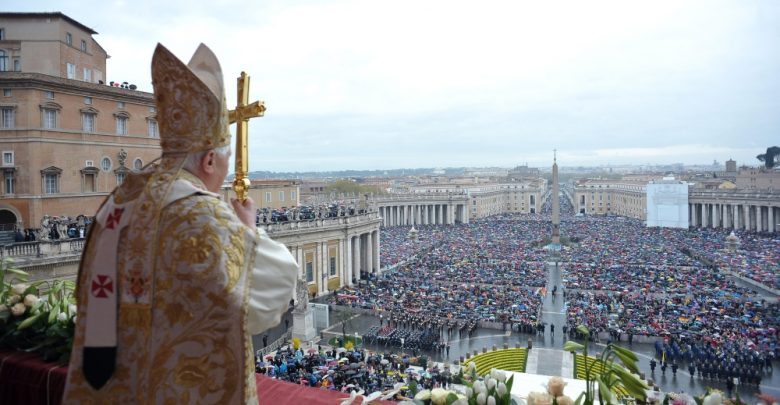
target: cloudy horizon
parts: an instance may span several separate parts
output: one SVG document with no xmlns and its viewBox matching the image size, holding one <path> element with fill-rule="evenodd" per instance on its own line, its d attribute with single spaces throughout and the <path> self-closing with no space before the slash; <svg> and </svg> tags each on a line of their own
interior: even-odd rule
<svg viewBox="0 0 780 405">
<path fill-rule="evenodd" d="M 75 3 L 11 0 L 6 11 L 48 12 L 59 11 L 100 33 L 94 37 L 109 54 L 106 81 L 127 81 L 151 92 L 149 65 L 154 47 L 159 41 L 186 62 L 200 42 L 206 43 L 221 60 L 229 102 L 235 99 L 235 78 L 244 69 L 253 79 L 249 97 L 266 101 L 267 115 L 250 122 L 250 171 L 288 172 L 389 169 L 407 167 L 512 167 L 526 163 L 537 168 L 549 166 L 555 148 L 562 166 L 687 163 L 702 164 L 733 159 L 740 165 L 760 165 L 755 156 L 780 143 L 780 3 L 769 0 L 733 1 L 580 2 L 456 1 L 270 1 L 254 6 L 231 0 L 206 2 L 90 1 Z"/>
</svg>

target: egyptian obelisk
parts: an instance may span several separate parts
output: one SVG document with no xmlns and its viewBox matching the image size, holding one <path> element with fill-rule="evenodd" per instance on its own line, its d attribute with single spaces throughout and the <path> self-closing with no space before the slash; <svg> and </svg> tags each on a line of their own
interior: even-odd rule
<svg viewBox="0 0 780 405">
<path fill-rule="evenodd" d="M 556 152 L 554 149 L 554 163 L 552 169 L 552 192 L 551 196 L 552 200 L 552 244 L 556 245 L 560 245 L 560 232 L 559 234 L 560 221 L 559 186 L 558 173 L 558 169 L 556 156 Z"/>
</svg>

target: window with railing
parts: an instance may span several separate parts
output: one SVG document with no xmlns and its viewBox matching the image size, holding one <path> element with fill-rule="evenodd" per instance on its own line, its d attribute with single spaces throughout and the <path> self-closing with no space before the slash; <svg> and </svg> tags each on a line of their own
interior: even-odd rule
<svg viewBox="0 0 780 405">
<path fill-rule="evenodd" d="M 49 108 L 44 108 L 42 112 L 43 116 L 43 128 L 48 129 L 52 129 L 57 128 L 57 110 Z"/>
<path fill-rule="evenodd" d="M 45 169 L 41 170 L 43 191 L 44 194 L 54 194 L 59 193 L 59 179 L 62 173 L 62 169 L 52 166 Z"/>
<path fill-rule="evenodd" d="M 86 132 L 91 133 L 95 132 L 95 128 L 96 114 L 89 112 L 83 112 L 82 115 L 83 131 Z"/>
<path fill-rule="evenodd" d="M 14 194 L 14 171 L 12 170 L 4 170 L 4 194 Z"/>
<path fill-rule="evenodd" d="M 152 119 L 147 119 L 148 129 L 148 136 L 151 138 L 158 138 L 159 136 L 158 128 L 158 124 L 156 120 Z"/>
<path fill-rule="evenodd" d="M 3 107 L 2 109 L 0 126 L 5 129 L 11 129 L 15 127 L 15 109 L 12 107 Z"/>
<path fill-rule="evenodd" d="M 120 115 L 116 116 L 116 134 L 119 135 L 126 135 L 127 133 L 128 118 L 125 116 L 118 116 Z"/>
</svg>

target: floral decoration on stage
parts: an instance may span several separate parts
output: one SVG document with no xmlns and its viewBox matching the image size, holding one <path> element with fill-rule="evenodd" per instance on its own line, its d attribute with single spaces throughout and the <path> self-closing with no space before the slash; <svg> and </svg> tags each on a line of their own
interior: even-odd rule
<svg viewBox="0 0 780 405">
<path fill-rule="evenodd" d="M 29 274 L 13 267 L 13 262 L 7 258 L 0 262 L 0 348 L 7 348 L 16 350 L 40 353 L 46 361 L 68 362 L 73 340 L 76 317 L 76 308 L 74 295 L 75 283 L 70 280 L 42 281 L 28 283 Z"/>
</svg>

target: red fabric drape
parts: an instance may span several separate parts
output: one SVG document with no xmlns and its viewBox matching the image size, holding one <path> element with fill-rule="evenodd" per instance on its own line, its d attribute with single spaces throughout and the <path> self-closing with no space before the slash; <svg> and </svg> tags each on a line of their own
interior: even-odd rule
<svg viewBox="0 0 780 405">
<path fill-rule="evenodd" d="M 44 362 L 38 354 L 10 351 L 0 351 L 0 404 L 36 404 L 57 405 L 61 404 L 67 375 L 67 366 Z"/>
<path fill-rule="evenodd" d="M 0 404 L 7 405 L 21 404 L 30 405 L 57 405 L 61 404 L 67 377 L 67 366 L 44 362 L 38 354 L 0 350 Z M 337 404 L 349 395 L 334 391 L 311 388 L 270 378 L 257 373 L 256 377 L 259 405 L 294 405 L 303 404 L 312 405 L 325 404 L 330 405 Z M 388 401 L 376 401 L 380 403 L 395 404 Z"/>
</svg>

